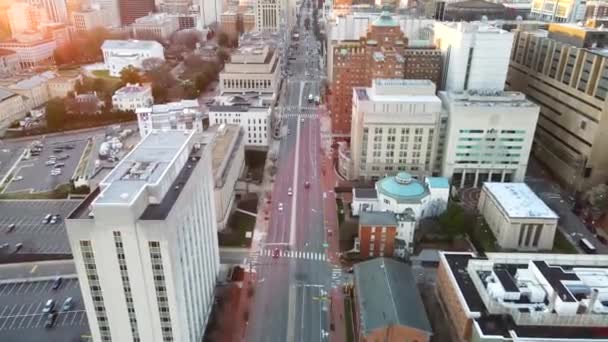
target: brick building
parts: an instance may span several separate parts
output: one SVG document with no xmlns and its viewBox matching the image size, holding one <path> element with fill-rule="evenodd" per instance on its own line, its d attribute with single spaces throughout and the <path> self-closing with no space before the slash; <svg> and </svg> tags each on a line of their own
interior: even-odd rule
<svg viewBox="0 0 608 342">
<path fill-rule="evenodd" d="M 389 257 L 393 256 L 394 250 L 395 238 L 397 234 L 397 229 L 398 223 L 394 213 L 390 212 L 360 212 L 359 227 L 358 232 L 360 248 L 360 255 L 364 258 L 380 257 L 384 256 Z"/>
<path fill-rule="evenodd" d="M 441 76 L 441 54 L 433 48 L 425 47 L 408 47 L 408 39 L 401 30 L 399 22 L 392 17 L 390 13 L 384 11 L 370 26 L 366 36 L 358 40 L 344 41 L 333 46 L 333 70 L 330 89 L 331 93 L 329 103 L 332 120 L 332 131 L 335 138 L 348 140 L 350 135 L 353 87 L 370 87 L 373 79 L 385 78 L 390 79 L 429 79 L 437 84 Z"/>
</svg>

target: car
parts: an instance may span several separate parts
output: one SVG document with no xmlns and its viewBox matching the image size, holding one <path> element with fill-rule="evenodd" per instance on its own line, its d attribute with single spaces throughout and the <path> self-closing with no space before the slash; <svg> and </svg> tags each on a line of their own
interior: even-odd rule
<svg viewBox="0 0 608 342">
<path fill-rule="evenodd" d="M 309 94 L 308 98 L 308 102 L 311 103 L 313 102 L 314 98 L 312 94 Z"/>
<path fill-rule="evenodd" d="M 304 122 L 305 121 L 303 117 L 302 119 L 301 117 L 300 122 Z"/>
<path fill-rule="evenodd" d="M 8 225 L 7 229 L 7 233 L 12 232 L 15 228 L 16 226 L 13 222 L 13 224 Z"/>
<path fill-rule="evenodd" d="M 54 160 L 49 160 L 45 162 L 46 167 L 47 166 L 51 166 L 55 164 L 57 162 Z"/>
<path fill-rule="evenodd" d="M 55 224 L 57 223 L 57 219 L 54 217 L 52 218 L 51 219 L 49 223 L 50 224 Z"/>
<path fill-rule="evenodd" d="M 67 297 L 62 306 L 62 311 L 68 311 L 72 308 L 73 304 L 73 298 L 71 297 Z"/>
<path fill-rule="evenodd" d="M 321 104 L 320 103 L 320 96 L 315 96 L 314 100 L 317 105 Z"/>
<path fill-rule="evenodd" d="M 44 306 L 42 310 L 43 313 L 48 313 L 52 311 L 54 307 L 55 303 L 56 302 L 52 299 L 48 299 Z"/>
<path fill-rule="evenodd" d="M 74 146 L 70 145 L 66 145 L 62 147 L 64 148 L 63 149 L 71 150 L 74 149 Z"/>
<path fill-rule="evenodd" d="M 311 187 L 310 186 L 310 182 L 309 181 L 305 181 L 304 183 L 304 187 L 307 188 Z"/>
<path fill-rule="evenodd" d="M 63 154 L 59 156 L 58 155 L 57 160 L 64 160 L 69 158 L 70 156 L 67 154 Z"/>
<path fill-rule="evenodd" d="M 57 315 L 58 315 L 57 312 L 52 312 L 48 314 L 44 324 L 45 328 L 52 328 L 55 322 Z"/>
<path fill-rule="evenodd" d="M 281 213 L 283 210 L 283 205 L 284 204 L 280 203 L 278 205 L 278 209 Z"/>
<path fill-rule="evenodd" d="M 23 245 L 23 243 L 18 243 L 14 245 L 16 246 L 15 247 L 16 251 L 20 251 L 18 250 L 22 249 Z"/>
<path fill-rule="evenodd" d="M 292 196 L 293 194 L 292 189 L 290 186 L 288 189 L 287 195 L 288 193 L 288 196 Z"/>
<path fill-rule="evenodd" d="M 17 176 L 13 178 L 13 181 L 18 181 L 23 180 L 23 176 Z"/>
<path fill-rule="evenodd" d="M 54 290 L 58 290 L 62 283 L 62 277 L 58 276 L 60 277 L 56 277 L 51 288 Z"/>
<path fill-rule="evenodd" d="M 278 258 L 280 256 L 280 252 L 279 248 L 275 248 L 272 253 L 273 258 Z"/>
<path fill-rule="evenodd" d="M 48 224 L 48 223 L 52 217 L 52 214 L 49 213 L 45 215 L 42 221 L 44 224 Z"/>
<path fill-rule="evenodd" d="M 61 168 L 65 166 L 65 163 L 61 162 L 57 163 L 53 166 L 56 168 Z"/>
</svg>

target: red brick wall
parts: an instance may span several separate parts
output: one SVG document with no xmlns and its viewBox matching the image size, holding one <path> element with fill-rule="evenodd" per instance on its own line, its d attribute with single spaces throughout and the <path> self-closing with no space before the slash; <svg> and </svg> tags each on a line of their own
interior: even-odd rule
<svg viewBox="0 0 608 342">
<path fill-rule="evenodd" d="M 382 226 L 376 226 L 373 234 L 372 231 L 372 226 L 367 226 L 359 225 L 359 230 L 360 252 L 361 257 L 366 258 L 379 257 L 381 252 L 384 251 L 383 256 L 390 257 L 394 255 L 394 243 L 397 230 L 397 226 L 386 226 L 384 245 L 384 249 L 381 249 L 382 243 Z M 373 243 L 374 247 L 372 255 L 370 255 L 370 246 L 372 242 L 372 235 L 374 236 Z"/>
</svg>

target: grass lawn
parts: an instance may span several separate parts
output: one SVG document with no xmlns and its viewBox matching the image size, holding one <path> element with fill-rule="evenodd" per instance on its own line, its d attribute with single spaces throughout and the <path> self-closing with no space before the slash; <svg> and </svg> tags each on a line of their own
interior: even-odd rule
<svg viewBox="0 0 608 342">
<path fill-rule="evenodd" d="M 476 240 L 481 246 L 485 252 L 496 252 L 498 251 L 495 238 L 491 230 L 482 219 L 481 222 L 476 225 L 474 229 L 474 235 L 472 238 Z"/>
<path fill-rule="evenodd" d="M 345 320 L 346 338 L 346 342 L 354 342 L 354 330 L 352 312 L 351 301 L 348 297 L 344 297 L 344 301 L 345 315 L 344 313 Z"/>
<path fill-rule="evenodd" d="M 101 78 L 110 81 L 114 81 L 119 82 L 120 80 L 120 78 L 111 76 L 109 75 L 109 71 L 107 70 L 95 70 L 91 72 L 91 74 L 99 78 Z"/>
<path fill-rule="evenodd" d="M 577 250 L 564 235 L 559 229 L 556 229 L 553 246 L 552 253 L 569 254 L 578 254 Z"/>
<path fill-rule="evenodd" d="M 249 247 L 251 244 L 251 238 L 246 237 L 246 232 L 253 232 L 255 226 L 256 218 L 250 215 L 235 211 L 231 216 L 228 221 L 227 227 L 223 231 L 218 233 L 219 243 L 220 246 L 233 247 Z"/>
</svg>

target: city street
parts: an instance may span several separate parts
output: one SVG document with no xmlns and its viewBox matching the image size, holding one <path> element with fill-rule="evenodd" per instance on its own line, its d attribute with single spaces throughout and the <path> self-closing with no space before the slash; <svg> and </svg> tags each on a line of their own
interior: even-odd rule
<svg viewBox="0 0 608 342">
<path fill-rule="evenodd" d="M 328 262 L 326 232 L 323 215 L 323 194 L 321 181 L 321 164 L 322 160 L 320 122 L 321 107 L 309 102 L 309 95 L 315 96 L 320 95 L 318 76 L 320 72 L 309 61 L 318 60 L 317 50 L 309 48 L 316 44 L 311 32 L 304 30 L 303 25 L 299 29 L 301 34 L 298 49 L 288 67 L 289 73 L 293 75 L 284 84 L 285 92 L 281 99 L 282 124 L 287 126 L 287 135 L 283 136 L 278 155 L 278 171 L 276 175 L 271 198 L 271 216 L 267 231 L 250 257 L 255 274 L 255 293 L 246 335 L 248 341 L 280 342 L 289 341 L 327 341 L 329 332 L 329 308 L 328 293 L 331 288 L 331 268 Z M 303 79 L 305 73 L 312 73 L 315 78 Z"/>
</svg>

